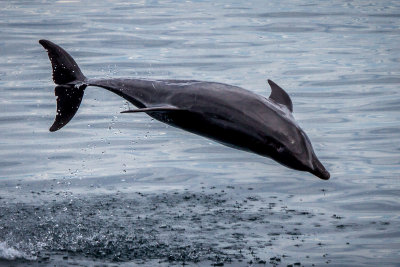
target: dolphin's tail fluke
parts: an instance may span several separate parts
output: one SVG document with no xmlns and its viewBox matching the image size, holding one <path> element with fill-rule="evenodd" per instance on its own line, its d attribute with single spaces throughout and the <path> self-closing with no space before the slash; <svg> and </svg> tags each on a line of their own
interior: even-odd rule
<svg viewBox="0 0 400 267">
<path fill-rule="evenodd" d="M 51 62 L 53 71 L 53 80 L 57 85 L 55 88 L 55 94 L 57 98 L 57 112 L 54 123 L 50 128 L 50 131 L 54 132 L 60 129 L 64 126 L 73 118 L 79 107 L 83 97 L 84 91 L 87 86 L 86 82 L 86 78 L 81 71 L 74 59 L 63 49 L 59 46 L 47 40 L 40 40 L 39 43 L 47 50 L 49 58 Z"/>
</svg>

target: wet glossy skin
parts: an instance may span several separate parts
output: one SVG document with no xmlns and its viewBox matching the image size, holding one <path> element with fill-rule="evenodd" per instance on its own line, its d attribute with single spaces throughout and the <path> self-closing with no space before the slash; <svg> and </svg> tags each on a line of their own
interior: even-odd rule
<svg viewBox="0 0 400 267">
<path fill-rule="evenodd" d="M 242 88 L 226 84 L 210 82 L 177 80 L 112 79 L 107 80 L 88 80 L 89 86 L 98 86 L 109 90 L 125 98 L 139 108 L 160 107 L 174 107 L 178 110 L 147 112 L 151 117 L 168 124 L 215 140 L 228 146 L 258 154 L 263 156 L 270 157 L 286 166 L 297 170 L 308 171 L 323 179 L 329 178 L 328 173 L 318 160 L 306 135 L 295 121 L 288 108 L 262 96 L 253 93 Z"/>
</svg>

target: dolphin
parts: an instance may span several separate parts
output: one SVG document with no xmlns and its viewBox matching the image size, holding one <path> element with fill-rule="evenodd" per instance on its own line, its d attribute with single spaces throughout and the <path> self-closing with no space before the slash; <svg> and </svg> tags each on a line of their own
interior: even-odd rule
<svg viewBox="0 0 400 267">
<path fill-rule="evenodd" d="M 292 115 L 293 105 L 289 95 L 273 81 L 267 80 L 272 90 L 269 99 L 239 87 L 221 83 L 192 80 L 161 80 L 139 79 L 89 79 L 84 76 L 74 59 L 61 47 L 47 40 L 38 41 L 47 51 L 52 65 L 55 94 L 57 98 L 57 112 L 54 123 L 50 128 L 51 133 L 64 127 L 73 118 L 79 107 L 83 97 L 85 89 L 89 86 L 94 86 L 106 89 L 122 97 L 138 108 L 121 112 L 124 113 L 134 113 L 143 112 L 155 119 L 165 123 L 216 141 L 225 145 L 231 147 L 271 158 L 285 166 L 300 171 L 306 171 L 322 179 L 326 180 L 330 178 L 330 174 L 318 159 L 306 134 L 299 126 Z"/>
</svg>

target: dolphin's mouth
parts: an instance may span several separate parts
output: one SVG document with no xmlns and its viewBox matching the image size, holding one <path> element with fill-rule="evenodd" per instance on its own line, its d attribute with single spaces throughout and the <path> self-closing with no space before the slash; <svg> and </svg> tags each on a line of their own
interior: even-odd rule
<svg viewBox="0 0 400 267">
<path fill-rule="evenodd" d="M 325 168 L 320 161 L 316 158 L 315 158 L 313 162 L 313 167 L 314 167 L 311 173 L 324 180 L 328 180 L 330 178 L 330 174 Z"/>
<path fill-rule="evenodd" d="M 328 180 L 330 177 L 330 173 L 326 170 L 321 171 L 313 172 L 313 174 L 320 178 L 324 180 Z"/>
</svg>

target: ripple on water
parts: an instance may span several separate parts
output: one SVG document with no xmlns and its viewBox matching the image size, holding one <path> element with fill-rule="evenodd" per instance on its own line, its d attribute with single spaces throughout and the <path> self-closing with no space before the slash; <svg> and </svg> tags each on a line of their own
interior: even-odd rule
<svg viewBox="0 0 400 267">
<path fill-rule="evenodd" d="M 31 256 L 39 257 L 36 261 L 59 266 L 76 264 L 86 266 L 118 260 L 118 264 L 142 263 L 171 265 L 170 261 L 202 261 L 198 264 L 251 264 L 314 265 L 396 266 L 400 258 L 397 239 L 400 227 L 399 208 L 400 137 L 399 118 L 400 94 L 399 1 L 293 1 L 289 6 L 277 1 L 190 1 L 120 3 L 100 0 L 83 6 L 79 1 L 5 1 L 0 7 L 0 33 L 4 40 L 0 47 L 0 265 L 19 264 Z M 269 159 L 235 150 L 154 121 L 144 114 L 118 114 L 129 107 L 125 101 L 109 92 L 96 88 L 88 88 L 78 113 L 68 125 L 54 134 L 47 130 L 54 120 L 56 105 L 47 54 L 38 43 L 38 39 L 49 39 L 61 45 L 72 54 L 85 74 L 90 78 L 125 77 L 192 79 L 221 82 L 237 85 L 265 96 L 270 92 L 265 79 L 272 79 L 289 92 L 294 104 L 294 115 L 311 139 L 318 156 L 332 174 L 329 182 L 323 182 L 309 174 L 288 169 Z"/>
</svg>

